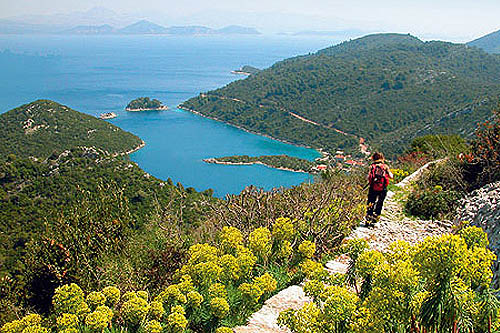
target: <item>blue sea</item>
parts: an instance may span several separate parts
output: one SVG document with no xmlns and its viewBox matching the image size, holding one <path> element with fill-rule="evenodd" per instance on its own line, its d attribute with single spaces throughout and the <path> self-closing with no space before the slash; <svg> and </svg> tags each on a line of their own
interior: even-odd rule
<svg viewBox="0 0 500 333">
<path fill-rule="evenodd" d="M 302 38 L 285 36 L 215 37 L 127 36 L 6 36 L 0 36 L 0 113 L 41 98 L 54 100 L 76 110 L 96 116 L 104 112 L 116 112 L 118 117 L 109 121 L 127 131 L 134 133 L 146 142 L 146 146 L 129 156 L 145 171 L 161 179 L 171 179 L 198 190 L 214 189 L 216 196 L 223 197 L 227 194 L 237 194 L 247 186 L 254 185 L 267 190 L 283 186 L 288 187 L 313 180 L 308 174 L 276 170 L 262 166 L 228 166 L 203 163 L 204 158 L 241 154 L 254 155 L 286 154 L 312 160 L 319 155 L 316 151 L 286 144 L 244 131 L 176 108 L 178 104 L 201 93 L 220 87 L 244 77 L 229 72 L 246 64 L 265 69 L 277 61 L 290 57 L 310 53 L 339 42 L 326 38 Z M 167 111 L 134 113 L 123 111 L 130 99 L 145 96 L 159 99 L 171 109 Z"/>
</svg>

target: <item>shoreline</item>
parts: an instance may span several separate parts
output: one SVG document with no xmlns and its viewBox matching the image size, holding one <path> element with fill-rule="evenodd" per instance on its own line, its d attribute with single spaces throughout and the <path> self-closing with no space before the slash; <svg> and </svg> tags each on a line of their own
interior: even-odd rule
<svg viewBox="0 0 500 333">
<path fill-rule="evenodd" d="M 251 74 L 251 73 L 235 70 L 234 70 L 230 72 L 231 74 L 240 75 L 250 76 Z"/>
<path fill-rule="evenodd" d="M 168 110 L 168 106 L 162 106 L 158 108 L 143 108 L 137 109 L 125 108 L 125 111 L 132 112 L 152 111 L 164 111 Z"/>
<path fill-rule="evenodd" d="M 177 108 L 182 110 L 187 111 L 202 117 L 223 123 L 230 126 L 234 127 L 249 133 L 261 136 L 283 143 L 302 148 L 312 149 L 318 153 L 322 157 L 324 157 L 326 153 L 320 148 L 314 148 L 310 146 L 292 143 L 283 139 L 278 139 L 269 135 L 261 133 L 241 127 L 241 126 L 230 123 L 219 119 L 215 117 L 205 115 L 198 111 L 184 107 L 178 104 Z"/>
<path fill-rule="evenodd" d="M 208 159 L 203 159 L 203 162 L 210 164 L 230 165 L 235 166 L 256 165 L 256 164 L 265 166 L 274 169 L 293 172 L 298 173 L 303 173 L 312 174 L 314 173 L 303 170 L 295 170 L 287 168 L 281 167 L 276 167 L 259 161 L 251 162 L 226 162 L 218 161 L 217 159 L 213 158 L 206 158 Z"/>
<path fill-rule="evenodd" d="M 131 154 L 145 147 L 146 143 L 141 139 L 141 143 L 136 147 L 128 151 L 116 154 L 115 156 L 119 156 L 118 155 L 122 156 Z"/>
</svg>

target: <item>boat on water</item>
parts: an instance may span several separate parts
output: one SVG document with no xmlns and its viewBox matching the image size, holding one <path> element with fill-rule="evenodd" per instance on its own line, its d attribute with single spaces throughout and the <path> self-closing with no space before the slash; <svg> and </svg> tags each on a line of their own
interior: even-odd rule
<svg viewBox="0 0 500 333">
<path fill-rule="evenodd" d="M 99 118 L 102 119 L 111 119 L 117 117 L 117 115 L 113 112 L 107 112 L 109 113 L 104 113 L 100 114 Z"/>
</svg>

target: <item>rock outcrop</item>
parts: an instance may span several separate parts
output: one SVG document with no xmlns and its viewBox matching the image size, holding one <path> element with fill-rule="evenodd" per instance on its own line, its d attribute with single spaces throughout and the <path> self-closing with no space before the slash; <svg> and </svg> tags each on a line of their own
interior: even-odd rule
<svg viewBox="0 0 500 333">
<path fill-rule="evenodd" d="M 468 220 L 471 224 L 482 228 L 488 235 L 491 250 L 498 256 L 493 270 L 495 274 L 494 279 L 493 287 L 496 288 L 500 287 L 500 264 L 498 260 L 500 256 L 500 182 L 496 182 L 487 185 L 478 190 L 474 191 L 465 198 L 461 200 L 455 223 L 459 223 Z"/>
</svg>

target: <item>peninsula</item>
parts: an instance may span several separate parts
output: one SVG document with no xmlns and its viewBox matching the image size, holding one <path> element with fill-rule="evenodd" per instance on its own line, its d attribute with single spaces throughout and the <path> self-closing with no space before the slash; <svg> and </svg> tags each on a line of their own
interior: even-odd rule
<svg viewBox="0 0 500 333">
<path fill-rule="evenodd" d="M 204 162 L 209 163 L 229 165 L 249 165 L 258 164 L 277 169 L 296 172 L 309 173 L 317 172 L 316 163 L 312 162 L 308 160 L 286 155 L 267 155 L 252 157 L 254 156 L 242 155 L 236 155 L 232 156 L 215 158 L 208 158 L 203 160 Z"/>
<path fill-rule="evenodd" d="M 244 75 L 248 76 L 260 72 L 261 70 L 252 66 L 245 65 L 239 69 L 231 71 L 232 74 Z"/>
<path fill-rule="evenodd" d="M 133 100 L 127 105 L 125 110 L 128 111 L 134 112 L 139 111 L 157 111 L 166 110 L 169 108 L 168 107 L 162 104 L 162 102 L 156 99 L 151 99 L 148 97 L 140 97 Z"/>
</svg>

